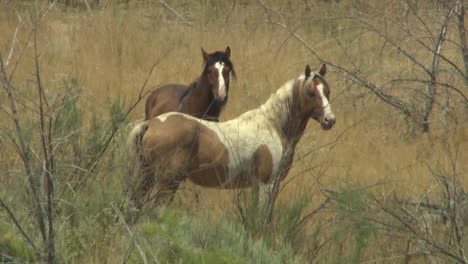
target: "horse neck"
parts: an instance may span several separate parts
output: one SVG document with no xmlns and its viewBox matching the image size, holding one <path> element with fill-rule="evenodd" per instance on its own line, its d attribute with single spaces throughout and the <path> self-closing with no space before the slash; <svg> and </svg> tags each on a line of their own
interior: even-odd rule
<svg viewBox="0 0 468 264">
<path fill-rule="evenodd" d="M 305 112 L 300 109 L 299 99 L 302 95 L 297 83 L 296 80 L 290 80 L 285 86 L 289 85 L 292 87 L 283 87 L 279 89 L 290 89 L 288 96 L 280 96 L 276 95 L 271 97 L 260 109 L 266 118 L 275 128 L 281 135 L 284 141 L 289 145 L 294 148 L 301 137 L 310 119 L 310 113 Z"/>
<path fill-rule="evenodd" d="M 211 92 L 211 88 L 209 83 L 202 75 L 200 78 L 196 80 L 196 82 L 195 86 L 190 93 L 186 96 L 185 100 L 186 104 L 199 108 L 200 110 L 205 112 L 213 100 L 213 97 Z"/>
<path fill-rule="evenodd" d="M 210 105 L 209 105 L 205 115 L 205 119 L 212 121 L 219 121 L 218 119 L 222 109 L 222 106 L 211 100 Z"/>
<path fill-rule="evenodd" d="M 292 110 L 290 121 L 286 124 L 288 125 L 283 126 L 282 132 L 285 139 L 294 147 L 298 142 L 302 136 L 308 123 L 310 119 L 310 115 L 308 115 L 302 112 L 298 111 L 299 112 L 293 111 Z"/>
</svg>

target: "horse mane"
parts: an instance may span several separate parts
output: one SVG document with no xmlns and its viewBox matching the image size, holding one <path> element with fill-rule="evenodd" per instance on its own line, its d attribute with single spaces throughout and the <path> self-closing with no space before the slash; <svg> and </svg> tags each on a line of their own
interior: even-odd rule
<svg viewBox="0 0 468 264">
<path fill-rule="evenodd" d="M 198 79 L 197 79 L 188 86 L 180 97 L 179 100 L 179 102 L 183 100 L 192 90 L 194 90 L 197 85 L 198 81 Z"/>
<path fill-rule="evenodd" d="M 276 128 L 282 127 L 288 121 L 290 117 L 290 107 L 292 103 L 293 98 L 293 88 L 297 78 L 288 81 L 282 86 L 274 93 L 270 96 L 268 100 L 258 108 L 262 115 L 272 122 Z"/>
<path fill-rule="evenodd" d="M 258 108 L 262 115 L 268 119 L 277 129 L 283 127 L 290 120 L 291 116 L 291 106 L 293 98 L 293 88 L 297 81 L 299 81 L 300 88 L 304 87 L 304 85 L 309 85 L 316 76 L 323 78 L 320 74 L 316 73 L 312 73 L 310 77 L 306 80 L 304 74 L 296 78 L 289 80 L 274 93 L 270 97 L 265 103 Z"/>
</svg>

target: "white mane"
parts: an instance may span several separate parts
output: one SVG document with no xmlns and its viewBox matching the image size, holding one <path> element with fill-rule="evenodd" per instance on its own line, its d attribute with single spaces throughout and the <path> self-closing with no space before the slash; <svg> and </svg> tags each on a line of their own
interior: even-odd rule
<svg viewBox="0 0 468 264">
<path fill-rule="evenodd" d="M 296 81 L 300 81 L 300 87 L 304 87 L 304 85 L 308 85 L 312 80 L 315 74 L 314 72 L 312 78 L 308 78 L 308 82 L 304 84 L 305 76 L 306 75 L 302 75 L 297 78 L 292 79 L 288 81 L 276 91 L 276 93 L 272 94 L 268 100 L 262 105 L 258 109 L 261 113 L 263 115 L 274 125 L 276 129 L 281 128 L 289 121 L 291 113 L 291 106 L 293 98 L 293 89 Z"/>
</svg>

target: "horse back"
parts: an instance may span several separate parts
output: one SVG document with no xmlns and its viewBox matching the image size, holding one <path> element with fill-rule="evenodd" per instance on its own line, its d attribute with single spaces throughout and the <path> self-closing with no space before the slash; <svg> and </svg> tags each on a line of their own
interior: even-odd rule
<svg viewBox="0 0 468 264">
<path fill-rule="evenodd" d="M 145 120 L 148 120 L 152 118 L 165 113 L 179 110 L 180 101 L 182 97 L 186 92 L 188 86 L 184 85 L 176 84 L 167 84 L 157 89 L 153 90 L 147 98 L 145 106 Z"/>
</svg>

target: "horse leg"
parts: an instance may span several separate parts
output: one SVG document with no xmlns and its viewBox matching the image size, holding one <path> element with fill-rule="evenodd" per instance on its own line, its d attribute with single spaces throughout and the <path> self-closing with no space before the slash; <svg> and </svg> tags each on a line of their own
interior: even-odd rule
<svg viewBox="0 0 468 264">
<path fill-rule="evenodd" d="M 187 173 L 193 168 L 194 160 L 196 153 L 193 148 L 185 147 L 186 148 L 179 149 L 173 152 L 164 164 L 160 164 L 159 166 L 164 169 L 158 176 L 156 186 L 156 193 L 154 197 L 154 202 L 159 205 L 160 204 L 164 204 L 168 205 L 173 201 L 175 194 L 179 186 L 187 177 Z"/>
<path fill-rule="evenodd" d="M 180 184 L 184 181 L 186 177 L 181 173 L 180 173 L 176 175 L 166 175 L 166 179 L 163 180 L 157 183 L 155 189 L 156 192 L 154 196 L 154 201 L 156 205 L 167 205 L 171 204 L 175 196 L 175 194 Z"/>
<path fill-rule="evenodd" d="M 153 170 L 149 166 L 147 167 L 142 167 L 140 173 L 140 177 L 143 179 L 137 183 L 135 188 L 132 193 L 130 198 L 136 208 L 136 209 L 141 210 L 141 209 L 144 205 L 146 203 L 150 200 L 150 194 L 156 182 L 155 178 L 155 174 Z"/>
</svg>

